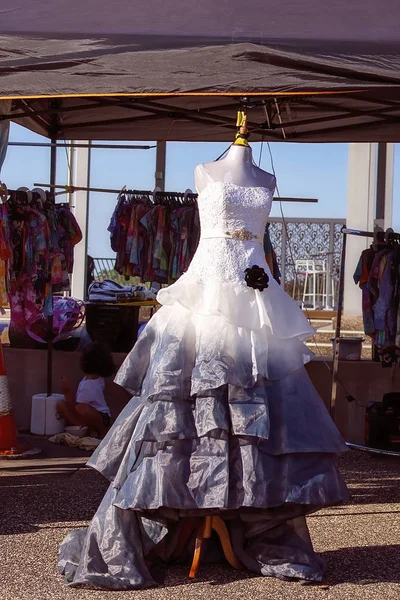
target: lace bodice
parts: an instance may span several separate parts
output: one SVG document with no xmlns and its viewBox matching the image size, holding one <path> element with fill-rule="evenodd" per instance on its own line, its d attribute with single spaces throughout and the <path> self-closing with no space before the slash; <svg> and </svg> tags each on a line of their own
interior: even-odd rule
<svg viewBox="0 0 400 600">
<path fill-rule="evenodd" d="M 264 233 L 272 202 L 272 192 L 266 188 L 246 187 L 226 182 L 215 182 L 208 185 L 199 195 L 198 201 L 201 226 L 201 236 L 198 248 L 190 266 L 183 278 L 193 278 L 197 280 L 214 279 L 221 281 L 244 282 L 244 270 L 255 264 L 268 270 L 262 243 Z"/>
<path fill-rule="evenodd" d="M 224 232 L 245 230 L 254 234 L 262 239 L 272 203 L 272 192 L 266 188 L 254 187 L 246 187 L 227 182 L 215 182 L 210 184 L 200 193 L 198 201 L 201 226 L 202 232 L 212 230 Z"/>
</svg>

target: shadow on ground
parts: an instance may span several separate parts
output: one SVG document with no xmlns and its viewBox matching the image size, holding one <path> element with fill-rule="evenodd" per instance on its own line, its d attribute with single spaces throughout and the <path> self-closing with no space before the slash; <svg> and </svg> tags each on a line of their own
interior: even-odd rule
<svg viewBox="0 0 400 600">
<path fill-rule="evenodd" d="M 368 585 L 382 583 L 400 584 L 400 572 L 398 568 L 398 564 L 400 553 L 400 545 L 386 546 L 354 547 L 325 552 L 319 554 L 326 560 L 328 567 L 324 584 L 332 587 L 343 584 Z M 229 584 L 234 582 L 259 577 L 248 572 L 236 571 L 223 562 L 216 564 L 204 564 L 199 572 L 197 581 L 217 586 Z M 189 565 L 173 565 L 166 569 L 157 567 L 154 573 L 155 579 L 167 587 L 176 587 L 188 584 Z"/>
<path fill-rule="evenodd" d="M 1 475 L 0 480 L 0 534 L 6 535 L 28 533 L 36 530 L 50 523 L 54 524 L 68 522 L 86 522 L 91 519 L 107 488 L 107 482 L 101 475 L 82 465 L 68 465 L 71 469 L 65 470 L 60 463 L 58 471 L 56 465 L 43 466 L 31 468 L 28 474 L 24 473 L 17 475 L 19 466 L 13 467 L 13 474 Z"/>
<path fill-rule="evenodd" d="M 0 534 L 5 535 L 33 533 L 44 529 L 51 530 L 69 527 L 85 527 L 95 512 L 109 484 L 102 476 L 85 466 L 83 456 L 66 452 L 64 456 L 53 459 L 48 455 L 38 460 L 22 463 L 14 462 L 0 465 Z M 345 516 L 350 519 L 357 514 L 371 515 L 394 514 L 399 513 L 400 491 L 400 479 L 399 460 L 378 459 L 352 451 L 339 459 L 339 466 L 352 491 L 353 497 L 350 506 L 325 509 L 310 518 Z M 347 583 L 366 585 L 373 583 L 400 583 L 400 570 L 398 566 L 400 554 L 400 545 L 349 547 L 322 552 L 322 556 L 328 564 L 326 583 L 331 586 Z M 235 571 L 222 563 L 205 565 L 200 571 L 198 580 L 213 585 L 222 585 L 255 577 L 248 573 Z M 159 567 L 157 579 L 170 588 L 188 584 L 188 566 L 176 565 L 164 569 Z M 381 513 L 379 508 L 383 503 L 387 505 Z M 393 503 L 393 512 L 389 509 Z M 347 527 L 344 520 L 342 527 Z"/>
<path fill-rule="evenodd" d="M 326 575 L 326 583 L 330 585 L 336 585 L 344 583 L 354 583 L 360 585 L 368 585 L 372 583 L 386 582 L 391 583 L 400 583 L 400 571 L 398 567 L 400 554 L 400 545 L 384 546 L 350 547 L 321 553 L 320 555 L 326 560 L 328 567 Z"/>
</svg>

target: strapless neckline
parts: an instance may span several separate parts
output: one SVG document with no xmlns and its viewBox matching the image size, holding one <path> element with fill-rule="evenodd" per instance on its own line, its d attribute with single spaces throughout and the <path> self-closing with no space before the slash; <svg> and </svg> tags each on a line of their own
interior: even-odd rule
<svg viewBox="0 0 400 600">
<path fill-rule="evenodd" d="M 209 182 L 198 194 L 199 198 L 200 198 L 215 187 L 219 185 L 223 187 L 230 187 L 241 190 L 253 190 L 251 191 L 260 190 L 265 191 L 271 195 L 272 195 L 272 191 L 268 187 L 264 186 L 249 186 L 237 184 L 232 182 L 222 181 L 215 181 L 213 182 Z"/>
</svg>

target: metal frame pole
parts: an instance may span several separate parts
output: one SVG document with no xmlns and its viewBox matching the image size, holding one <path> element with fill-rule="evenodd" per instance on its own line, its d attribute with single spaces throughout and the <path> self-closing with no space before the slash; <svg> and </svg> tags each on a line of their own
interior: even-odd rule
<svg viewBox="0 0 400 600">
<path fill-rule="evenodd" d="M 336 405 L 337 397 L 338 375 L 339 362 L 340 342 L 341 322 L 342 318 L 344 295 L 345 264 L 346 254 L 347 234 L 343 232 L 343 238 L 340 271 L 336 322 L 334 348 L 334 357 L 332 375 L 332 383 L 331 392 L 330 409 L 331 419 L 335 422 Z"/>
<path fill-rule="evenodd" d="M 146 145 L 103 144 L 97 144 L 89 145 L 88 143 L 84 143 L 80 144 L 76 142 L 67 143 L 61 142 L 52 141 L 48 143 L 42 142 L 9 142 L 7 146 L 26 147 L 45 147 L 52 148 L 54 145 L 58 148 L 87 148 L 110 149 L 143 150 L 147 150 L 152 149 L 156 147 L 155 145 L 150 146 Z"/>
<path fill-rule="evenodd" d="M 344 301 L 344 290 L 345 270 L 347 235 L 352 235 L 371 238 L 375 236 L 373 232 L 351 229 L 344 227 L 342 227 L 343 240 L 341 258 L 338 297 L 337 312 L 334 347 L 334 358 L 332 374 L 332 381 L 330 405 L 330 413 L 333 420 L 334 420 L 336 407 L 338 378 L 341 324 Z"/>
<path fill-rule="evenodd" d="M 48 334 L 49 338 L 47 344 L 47 396 L 52 396 L 53 372 L 53 343 L 52 339 L 53 331 L 53 314 L 48 316 Z M 57 149 L 56 140 L 52 140 L 51 150 L 50 157 L 50 181 L 52 185 L 55 185 L 56 180 L 57 160 Z M 53 296 L 51 299 L 53 305 Z"/>
</svg>

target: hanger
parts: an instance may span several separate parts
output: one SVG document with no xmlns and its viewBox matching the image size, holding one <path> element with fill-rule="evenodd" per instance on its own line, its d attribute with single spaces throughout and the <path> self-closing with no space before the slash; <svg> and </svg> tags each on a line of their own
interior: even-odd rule
<svg viewBox="0 0 400 600">
<path fill-rule="evenodd" d="M 157 194 L 161 192 L 162 191 L 161 188 L 157 187 L 156 187 L 153 192 L 152 196 L 152 200 L 155 205 L 157 202 Z"/>
<path fill-rule="evenodd" d="M 376 252 L 379 248 L 379 247 L 385 244 L 385 233 L 382 227 L 376 226 L 374 227 L 373 244 L 373 248 Z"/>
<path fill-rule="evenodd" d="M 190 196 L 188 195 L 193 195 L 193 191 L 189 188 L 185 190 L 184 195 L 183 202 L 186 203 L 192 199 L 188 197 Z"/>
<path fill-rule="evenodd" d="M 25 194 L 25 201 L 22 203 L 27 205 L 31 204 L 33 197 L 32 192 L 26 187 L 21 187 L 16 190 L 17 193 L 21 193 Z"/>
<path fill-rule="evenodd" d="M 36 194 L 39 196 L 38 200 L 38 204 L 40 208 L 43 208 L 45 204 L 47 199 L 46 196 L 46 192 L 42 189 L 38 187 L 34 187 L 32 191 L 32 194 Z"/>
<path fill-rule="evenodd" d="M 385 231 L 384 236 L 384 237 L 386 244 L 390 245 L 394 240 L 394 230 L 391 228 L 389 228 Z"/>
<path fill-rule="evenodd" d="M 6 184 L 0 181 L 0 198 L 3 203 L 7 202 L 8 197 L 9 195 L 8 190 Z"/>
<path fill-rule="evenodd" d="M 45 207 L 49 209 L 53 209 L 55 206 L 55 196 L 53 192 L 47 191 L 46 192 L 45 191 L 46 195 Z"/>
</svg>

